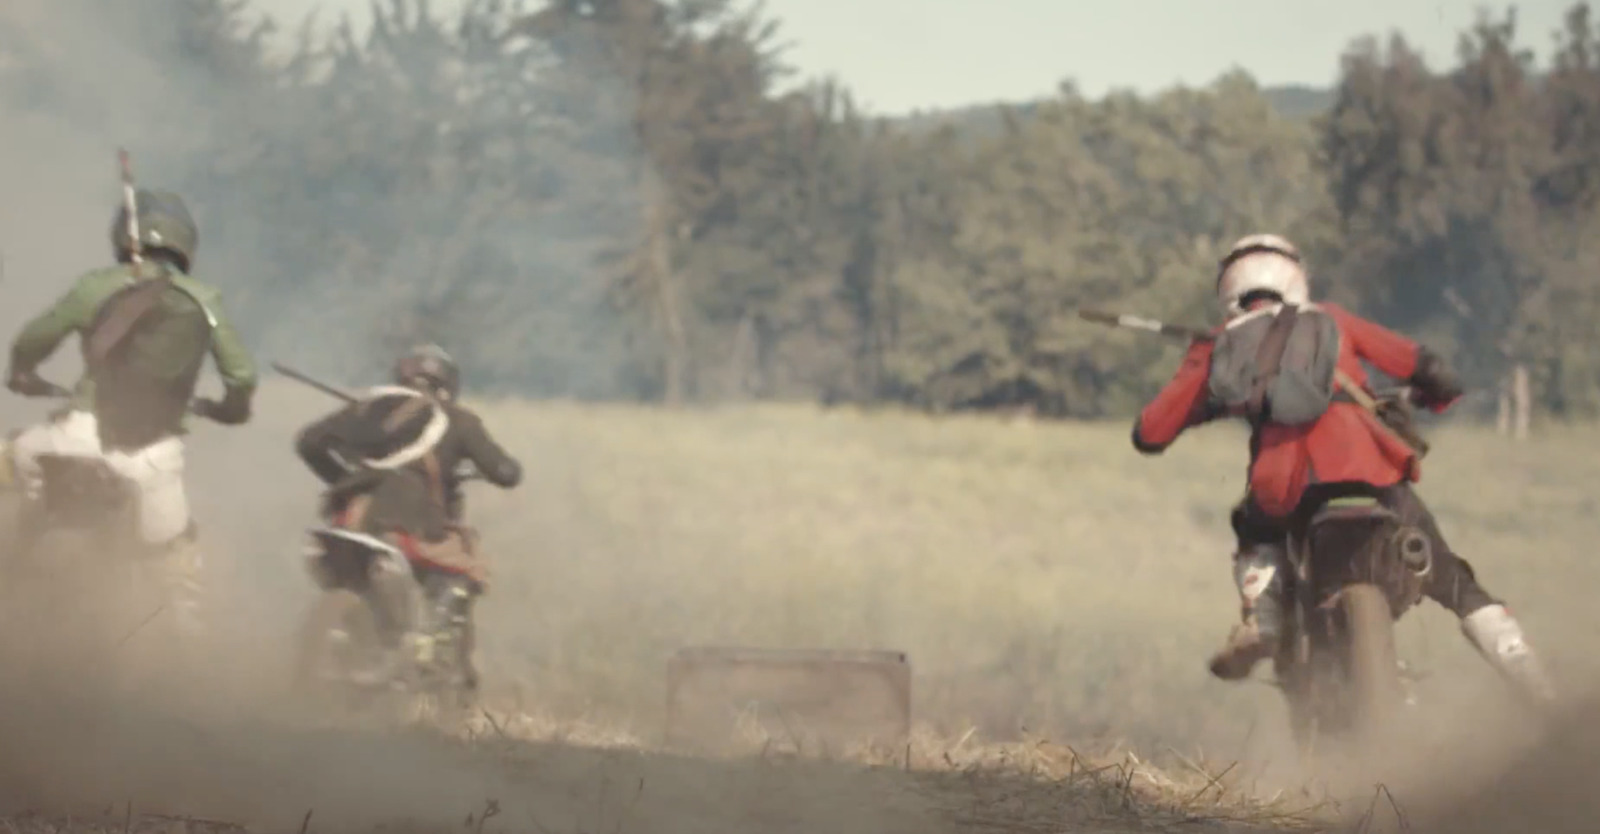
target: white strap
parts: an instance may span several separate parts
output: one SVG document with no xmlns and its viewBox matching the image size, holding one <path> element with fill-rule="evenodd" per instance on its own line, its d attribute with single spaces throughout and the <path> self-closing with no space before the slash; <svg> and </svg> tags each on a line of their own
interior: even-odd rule
<svg viewBox="0 0 1600 834">
<path fill-rule="evenodd" d="M 450 423 L 449 416 L 443 407 L 436 402 L 430 404 L 432 416 L 417 440 L 384 458 L 363 460 L 364 465 L 370 468 L 383 470 L 399 468 L 421 459 L 439 444 L 448 430 Z M 368 397 L 395 396 L 422 397 L 421 393 L 409 388 L 398 386 L 376 386 L 368 390 Z"/>
</svg>

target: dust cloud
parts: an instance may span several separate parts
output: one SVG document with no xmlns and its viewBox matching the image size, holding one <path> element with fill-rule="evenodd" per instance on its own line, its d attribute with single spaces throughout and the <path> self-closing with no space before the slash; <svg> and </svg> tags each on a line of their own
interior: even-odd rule
<svg viewBox="0 0 1600 834">
<path fill-rule="evenodd" d="M 292 632 L 311 597 L 311 583 L 297 563 L 302 529 L 311 518 L 316 486 L 291 455 L 292 430 L 333 404 L 267 384 L 257 401 L 258 420 L 239 430 L 197 425 L 188 451 L 191 498 L 210 560 L 211 609 L 217 643 L 191 667 L 153 661 L 139 650 L 162 634 L 159 610 L 151 623 L 114 572 L 74 586 L 72 605 L 12 605 L 0 646 L 0 792 L 4 812 L 39 810 L 61 817 L 160 813 L 237 821 L 264 830 L 295 830 L 310 810 L 316 831 L 347 830 L 397 822 L 423 830 L 455 829 L 493 800 L 498 817 L 487 830 L 572 830 L 743 831 L 756 818 L 764 830 L 935 831 L 922 803 L 900 789 L 852 773 L 685 763 L 628 752 L 522 748 L 509 764 L 504 756 L 422 733 L 377 734 L 317 725 L 291 703 L 287 689 Z M 0 7 L 0 290 L 0 330 L 9 334 L 69 287 L 74 276 L 109 260 L 109 220 L 119 197 L 114 154 L 119 146 L 131 150 L 140 184 L 160 186 L 178 176 L 189 139 L 206 131 L 209 88 L 179 64 L 157 60 L 163 6 L 82 0 L 9 0 Z M 0 396 L 0 422 L 15 428 L 42 417 L 50 404 Z M 196 207 L 203 237 L 197 271 L 218 260 L 239 261 L 249 253 L 223 252 L 207 234 L 205 206 Z M 46 377 L 70 383 L 79 365 L 70 342 L 43 368 Z M 127 677 L 137 660 L 169 673 L 163 678 Z M 2 500 L 0 526 L 9 530 L 12 502 Z"/>
<path fill-rule="evenodd" d="M 554 745 L 519 747 L 513 756 L 493 735 L 473 746 L 422 733 L 372 733 L 319 725 L 294 704 L 287 691 L 288 648 L 312 590 L 298 563 L 301 529 L 311 520 L 315 484 L 290 453 L 292 431 L 332 403 L 279 384 L 262 390 L 255 422 L 241 429 L 198 425 L 189 449 L 191 495 L 209 553 L 218 641 L 199 672 L 136 685 L 118 677 L 150 635 L 140 629 L 146 607 L 112 603 L 74 608 L 69 622 L 14 624 L 0 632 L 0 663 L 23 674 L 0 674 L 0 803 L 8 810 L 119 814 L 127 802 L 137 810 L 238 820 L 266 830 L 295 830 L 310 810 L 315 831 L 345 830 L 401 820 L 422 830 L 454 828 L 494 800 L 499 813 L 487 830 L 939 832 L 969 830 L 996 823 L 962 819 L 960 797 L 903 774 L 796 764 L 738 764 L 687 760 L 633 749 L 587 750 Z M 0 287 L 0 330 L 8 334 L 67 287 L 73 276 L 108 259 L 108 224 L 118 195 L 113 154 L 120 145 L 132 150 L 141 181 L 154 185 L 176 176 L 194 136 L 204 131 L 210 89 L 179 65 L 165 65 L 123 39 L 137 16 L 118 0 L 6 0 L 0 7 Z M 1541 738 L 1505 729 L 1502 713 L 1486 707 L 1448 717 L 1474 746 L 1422 746 L 1396 763 L 1392 786 L 1422 831 L 1588 831 L 1600 805 L 1592 787 L 1600 773 L 1600 706 L 1575 707 Z M 44 414 L 47 404 L 0 396 L 0 424 L 18 427 Z M 70 344 L 44 370 L 52 378 L 69 381 L 78 366 Z M 200 272 L 212 257 L 241 262 L 249 251 L 212 253 L 203 214 Z M 568 601 L 568 606 L 620 604 L 596 599 Z M 159 31 L 161 22 L 144 19 L 136 31 Z"/>
</svg>

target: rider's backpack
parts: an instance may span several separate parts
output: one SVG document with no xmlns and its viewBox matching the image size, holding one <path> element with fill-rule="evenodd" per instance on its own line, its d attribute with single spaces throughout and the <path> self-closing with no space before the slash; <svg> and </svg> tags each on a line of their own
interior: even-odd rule
<svg viewBox="0 0 1600 834">
<path fill-rule="evenodd" d="M 149 261 L 138 268 L 159 270 L 158 274 L 130 283 L 103 302 L 83 337 L 85 363 L 95 385 L 94 401 L 103 436 L 121 446 L 143 446 L 176 429 L 185 413 L 213 339 L 213 318 L 202 302 L 179 285 L 163 263 Z"/>
<path fill-rule="evenodd" d="M 1335 374 L 1340 348 L 1340 332 L 1332 317 L 1314 307 L 1299 307 L 1287 304 L 1246 315 L 1227 326 L 1214 343 L 1208 386 L 1211 397 L 1231 411 L 1242 411 L 1254 426 L 1268 422 L 1286 425 L 1300 425 L 1314 421 L 1326 411 L 1336 394 Z"/>
</svg>

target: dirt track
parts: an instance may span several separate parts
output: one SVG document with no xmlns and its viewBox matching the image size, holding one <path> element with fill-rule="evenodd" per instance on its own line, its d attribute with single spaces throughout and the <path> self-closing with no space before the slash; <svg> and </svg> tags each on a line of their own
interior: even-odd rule
<svg viewBox="0 0 1600 834">
<path fill-rule="evenodd" d="M 1063 765 L 1042 743 L 1035 758 L 1014 755 L 1009 765 L 915 770 L 781 759 L 705 760 L 642 750 L 521 741 L 482 726 L 471 742 L 420 729 L 386 733 L 312 726 L 271 704 L 271 692 L 251 703 L 205 686 L 163 706 L 152 695 L 117 695 L 37 679 L 0 685 L 0 802 L 16 830 L 170 830 L 173 819 L 193 818 L 188 830 L 297 831 L 311 811 L 310 831 L 393 831 L 680 832 L 866 832 L 936 834 L 991 832 L 1279 831 L 1572 832 L 1591 830 L 1600 804 L 1592 789 L 1600 768 L 1593 710 L 1581 709 L 1552 727 L 1549 743 L 1527 746 L 1524 755 L 1433 752 L 1432 761 L 1450 761 L 1450 779 L 1432 779 L 1421 769 L 1393 783 L 1394 803 L 1407 817 L 1399 826 L 1386 796 L 1369 816 L 1360 790 L 1350 788 L 1343 807 L 1327 806 L 1318 820 L 1273 819 L 1232 799 L 1159 784 L 1162 774 L 1144 767 Z"/>
<path fill-rule="evenodd" d="M 636 752 L 488 742 L 470 747 L 419 736 L 390 737 L 332 732 L 310 732 L 258 722 L 201 727 L 148 714 L 136 722 L 120 720 L 110 726 L 73 722 L 79 734 L 62 727 L 32 734 L 5 727 L 13 743 L 2 777 L 14 812 L 26 807 L 46 808 L 58 820 L 70 811 L 120 829 L 128 801 L 137 815 L 152 813 L 226 820 L 256 830 L 296 830 L 310 809 L 315 831 L 370 830 L 379 825 L 403 825 L 412 830 L 455 830 L 494 800 L 500 809 L 484 831 L 820 832 L 963 832 L 1092 827 L 1104 831 L 1143 830 L 1143 808 L 1122 809 L 1104 783 L 1085 779 L 1075 789 L 993 775 L 923 774 L 782 761 L 715 762 Z M 1201 824 L 1187 830 L 1228 830 L 1225 826 Z"/>
<path fill-rule="evenodd" d="M 1229 618 L 1224 507 L 1241 443 L 1187 444 L 1154 468 L 1132 458 L 1124 426 L 1041 428 L 792 414 L 656 415 L 503 406 L 489 418 L 530 465 L 530 482 L 512 499 L 488 494 L 474 512 L 506 554 L 506 575 L 487 608 L 489 637 L 557 693 L 580 707 L 608 697 L 621 712 L 656 701 L 661 644 L 737 636 L 768 644 L 909 645 L 919 667 L 918 703 L 946 703 L 951 724 L 969 719 L 1007 730 L 1059 711 L 1060 725 L 1175 744 L 1222 735 L 1257 713 L 1248 692 L 1203 680 L 1196 661 Z M 1216 817 L 1231 813 L 1212 793 L 1160 788 L 1119 760 L 1100 773 L 1025 756 L 1006 771 L 935 767 L 915 773 L 769 760 L 714 762 L 625 749 L 505 742 L 492 734 L 469 746 L 419 734 L 392 736 L 310 729 L 275 710 L 276 648 L 309 591 L 291 556 L 313 500 L 312 482 L 288 453 L 293 429 L 329 403 L 268 387 L 248 429 L 201 428 L 193 439 L 191 484 L 205 536 L 234 558 L 217 560 L 245 590 L 228 613 L 250 625 L 234 653 L 251 674 L 191 691 L 191 705 L 167 708 L 89 688 L 77 669 L 57 680 L 22 675 L 0 655 L 0 811 L 47 811 L 45 821 L 13 817 L 4 830 L 48 830 L 71 814 L 76 829 L 168 831 L 167 815 L 212 818 L 262 831 L 299 831 L 309 809 L 309 832 L 363 831 L 394 822 L 422 831 L 475 829 L 488 799 L 500 805 L 482 831 L 927 833 L 1226 830 L 1227 823 L 1184 822 L 1172 805 Z M 0 1 L 51 55 L 66 47 L 103 56 L 106 67 L 74 62 L 61 84 L 94 93 L 96 128 L 38 113 L 8 113 L 0 134 L 6 305 L 0 323 L 6 334 L 62 290 L 69 277 L 104 260 L 103 232 L 112 193 L 110 148 L 143 139 L 137 93 L 170 89 L 159 71 L 132 62 L 100 21 L 53 0 Z M 1424 489 L 1494 585 L 1523 606 L 1541 642 L 1576 634 L 1569 659 L 1592 655 L 1594 441 L 1548 441 L 1514 450 L 1465 436 L 1437 458 Z M 1521 756 L 1425 750 L 1393 786 L 1413 831 L 1470 833 L 1591 831 L 1600 812 L 1600 710 L 1581 709 Z M 1439 639 L 1433 660 L 1451 682 L 1483 673 L 1459 645 Z M 37 418 L 44 405 L 0 397 L 0 418 L 7 429 Z M 1355 785 L 1333 817 L 1358 827 L 1374 787 Z M 1468 748 L 1489 724 L 1456 723 Z M 70 380 L 71 355 L 46 369 Z M 0 628 L 0 635 L 33 642 L 36 632 Z M 1023 779 L 1037 765 L 1059 780 Z"/>
</svg>

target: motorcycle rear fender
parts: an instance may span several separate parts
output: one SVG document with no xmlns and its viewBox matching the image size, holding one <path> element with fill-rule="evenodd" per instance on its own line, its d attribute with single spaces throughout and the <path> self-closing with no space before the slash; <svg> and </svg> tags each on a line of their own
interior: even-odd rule
<svg viewBox="0 0 1600 834">
<path fill-rule="evenodd" d="M 1332 499 L 1321 506 L 1313 515 L 1307 526 L 1308 531 L 1315 530 L 1323 525 L 1332 524 L 1362 522 L 1368 523 L 1391 522 L 1399 525 L 1400 520 L 1397 514 L 1385 507 L 1374 498 L 1362 496 Z"/>
<path fill-rule="evenodd" d="M 344 585 L 353 580 L 363 580 L 371 577 L 373 570 L 410 575 L 411 569 L 402 551 L 390 543 L 369 534 L 333 526 L 325 526 L 308 530 L 313 542 L 306 552 L 308 567 L 317 583 L 325 588 Z"/>
<path fill-rule="evenodd" d="M 1294 537 L 1291 555 L 1297 577 L 1301 582 L 1321 587 L 1321 595 L 1311 588 L 1319 608 L 1331 608 L 1338 604 L 1341 588 L 1356 582 L 1374 583 L 1385 589 L 1397 615 L 1415 603 L 1421 596 L 1421 578 L 1431 570 L 1431 554 L 1421 532 L 1403 522 L 1399 515 L 1368 495 L 1333 499 L 1316 510 L 1300 534 Z M 1341 557 L 1328 557 L 1331 561 L 1324 563 L 1311 552 L 1312 544 L 1322 541 L 1347 554 L 1354 546 L 1347 542 L 1364 539 L 1359 556 L 1361 564 L 1350 564 Z M 1374 535 L 1383 541 L 1382 549 L 1375 549 Z"/>
</svg>

